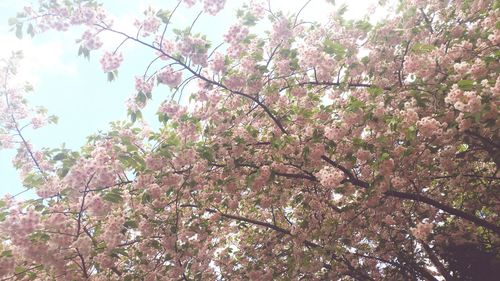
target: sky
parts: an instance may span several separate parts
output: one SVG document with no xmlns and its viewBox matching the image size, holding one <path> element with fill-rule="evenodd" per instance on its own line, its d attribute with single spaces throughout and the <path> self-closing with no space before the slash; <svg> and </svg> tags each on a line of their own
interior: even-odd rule
<svg viewBox="0 0 500 281">
<path fill-rule="evenodd" d="M 102 39 L 105 43 L 100 51 L 91 53 L 90 61 L 77 56 L 78 46 L 76 42 L 84 30 L 76 28 L 64 33 L 56 32 L 47 32 L 31 38 L 26 36 L 20 41 L 9 29 L 7 21 L 25 6 L 38 1 L 16 0 L 0 0 L 0 58 L 8 57 L 12 51 L 22 50 L 24 54 L 19 73 L 20 78 L 33 84 L 35 91 L 28 98 L 31 105 L 40 105 L 46 107 L 49 113 L 60 117 L 57 125 L 49 125 L 37 130 L 26 130 L 25 134 L 31 141 L 35 149 L 60 147 L 64 143 L 67 148 L 78 150 L 86 141 L 86 137 L 100 130 L 107 130 L 109 122 L 127 119 L 125 104 L 126 99 L 134 92 L 134 77 L 143 73 L 152 57 L 149 51 L 136 45 L 126 43 L 122 49 L 125 60 L 119 70 L 119 78 L 110 84 L 100 67 L 99 60 L 103 50 L 113 50 L 122 39 L 111 34 L 104 34 Z M 105 8 L 112 13 L 117 28 L 123 30 L 133 30 L 133 21 L 149 6 L 171 10 L 178 1 L 172 0 L 155 1 L 139 0 L 101 0 Z M 217 45 L 234 17 L 236 9 L 245 1 L 237 0 L 227 0 L 226 9 L 215 17 L 202 15 L 193 30 L 205 34 Z M 16 194 L 24 189 L 19 179 L 18 172 L 12 167 L 12 159 L 15 154 L 14 150 L 0 150 L 0 198 L 7 194 Z M 325 20 L 329 14 L 328 4 L 323 0 L 312 0 L 300 15 L 304 18 L 320 21 Z M 162 100 L 168 97 L 169 92 L 166 87 L 153 91 L 153 101 L 149 104 L 144 113 L 146 119 L 154 128 L 155 122 L 154 112 Z M 271 9 L 291 12 L 298 11 L 307 0 L 271 0 Z M 182 9 L 173 18 L 178 27 L 188 27 L 200 8 Z M 365 13 L 370 5 L 376 4 L 377 0 L 355 0 L 356 5 L 350 5 L 346 17 L 355 18 Z M 33 192 L 24 193 L 21 198 L 33 197 Z M 350 1 L 335 1 L 339 4 Z"/>
</svg>

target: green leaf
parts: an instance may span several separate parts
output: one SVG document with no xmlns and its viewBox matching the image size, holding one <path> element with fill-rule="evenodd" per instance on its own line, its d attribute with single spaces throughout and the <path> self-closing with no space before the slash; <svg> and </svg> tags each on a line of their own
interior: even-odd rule
<svg viewBox="0 0 500 281">
<path fill-rule="evenodd" d="M 82 45 L 81 47 L 80 45 L 78 52 L 78 56 L 79 56 L 83 55 L 85 59 L 90 59 L 90 50 L 85 47 Z"/>
<path fill-rule="evenodd" d="M 164 10 L 160 9 L 156 14 L 157 17 L 161 19 L 164 24 L 167 24 L 169 22 L 169 18 L 171 14 L 168 10 Z"/>
<path fill-rule="evenodd" d="M 16 29 L 15 34 L 18 39 L 22 39 L 23 37 L 23 30 L 22 32 L 23 24 L 21 23 L 17 23 L 16 25 Z"/>
<path fill-rule="evenodd" d="M 391 129 L 391 130 L 395 131 L 396 130 L 399 123 L 399 121 L 397 117 L 396 116 L 392 116 L 386 120 L 386 122 L 389 126 Z"/>
<path fill-rule="evenodd" d="M 32 172 L 29 174 L 24 178 L 23 185 L 27 187 L 36 187 L 40 186 L 43 182 L 43 178 L 42 175 Z"/>
<path fill-rule="evenodd" d="M 382 161 L 386 160 L 390 158 L 390 155 L 386 152 L 382 153 L 382 154 L 380 158 L 380 161 Z"/>
<path fill-rule="evenodd" d="M 0 257 L 12 257 L 13 255 L 11 250 L 5 250 L 7 251 L 3 251 L 0 255 Z"/>
<path fill-rule="evenodd" d="M 369 87 L 367 91 L 369 92 L 372 97 L 376 97 L 383 93 L 383 90 L 381 88 L 377 87 Z"/>
<path fill-rule="evenodd" d="M 146 193 L 143 194 L 141 202 L 143 204 L 150 203 L 152 200 L 150 194 L 146 192 Z"/>
<path fill-rule="evenodd" d="M 118 257 L 119 254 L 123 256 L 128 257 L 128 253 L 127 253 L 126 249 L 122 248 L 115 248 L 111 250 L 111 255 L 114 256 Z"/>
<path fill-rule="evenodd" d="M 0 222 L 5 221 L 6 218 L 8 214 L 8 212 L 0 212 Z"/>
<path fill-rule="evenodd" d="M 66 153 L 62 152 L 61 152 L 57 154 L 53 157 L 54 162 L 55 161 L 60 161 L 66 158 Z"/>
<path fill-rule="evenodd" d="M 18 23 L 18 19 L 16 18 L 9 18 L 8 21 L 8 25 L 12 26 L 17 24 Z"/>
<path fill-rule="evenodd" d="M 474 83 L 474 81 L 472 80 L 461 80 L 457 82 L 458 85 L 461 90 L 468 91 L 472 90 Z"/>
<path fill-rule="evenodd" d="M 370 31 L 372 27 L 372 26 L 368 21 L 360 20 L 362 21 L 357 21 L 355 24 L 356 28 L 360 29 L 366 32 Z"/>
<path fill-rule="evenodd" d="M 427 53 L 428 53 L 435 49 L 435 46 L 432 45 L 419 43 L 415 43 L 412 47 L 412 51 L 418 54 Z"/>
<path fill-rule="evenodd" d="M 346 108 L 348 110 L 346 111 L 354 112 L 358 110 L 363 108 L 364 107 L 364 103 L 358 99 L 354 97 L 350 97 L 349 102 L 349 103 Z"/>
<path fill-rule="evenodd" d="M 6 206 L 6 202 L 5 201 L 0 199 L 0 208 L 2 208 Z"/>
<path fill-rule="evenodd" d="M 241 15 L 241 20 L 243 25 L 248 26 L 253 26 L 257 24 L 258 18 L 253 15 L 252 13 L 248 12 L 246 12 L 242 17 Z"/>
<path fill-rule="evenodd" d="M 103 196 L 102 195 L 103 200 L 105 200 L 114 203 L 119 203 L 123 201 L 123 199 L 121 195 L 118 190 L 117 191 L 116 189 L 112 191 L 107 193 Z"/>
<path fill-rule="evenodd" d="M 30 241 L 47 241 L 51 238 L 50 237 L 48 234 L 40 232 L 34 232 L 36 233 L 32 233 L 29 237 Z"/>
<path fill-rule="evenodd" d="M 48 122 L 51 124 L 57 124 L 59 119 L 57 116 L 53 115 L 52 115 L 48 117 Z"/>
<path fill-rule="evenodd" d="M 408 128 L 406 132 L 406 138 L 410 141 L 412 141 L 416 139 L 417 131 L 417 129 L 415 125 L 413 125 L 409 127 Z"/>
<path fill-rule="evenodd" d="M 361 62 L 365 65 L 367 65 L 369 63 L 370 59 L 368 56 L 364 56 L 361 60 Z"/>
<path fill-rule="evenodd" d="M 364 142 L 361 138 L 355 137 L 352 140 L 353 146 L 356 147 L 363 147 Z"/>
<path fill-rule="evenodd" d="M 22 273 L 26 271 L 26 268 L 25 268 L 21 266 L 17 266 L 15 269 L 15 271 L 16 275 L 18 275 Z M 20 276 L 17 276 L 17 278 L 18 277 Z"/>
<path fill-rule="evenodd" d="M 138 223 L 136 221 L 132 220 L 127 220 L 124 225 L 125 227 L 130 228 L 138 228 Z"/>
<path fill-rule="evenodd" d="M 467 144 L 463 143 L 464 144 L 460 144 L 457 148 L 457 152 L 459 153 L 462 153 L 467 151 L 469 147 Z"/>
<path fill-rule="evenodd" d="M 130 119 L 131 117 L 131 122 L 134 123 L 139 119 L 142 119 L 142 115 L 141 111 L 137 111 L 135 112 L 129 111 Z"/>
<path fill-rule="evenodd" d="M 107 78 L 108 82 L 113 82 L 111 81 L 115 80 L 116 76 L 116 69 L 115 71 L 109 72 L 107 74 Z"/>
<path fill-rule="evenodd" d="M 136 101 L 140 103 L 145 103 L 147 98 L 145 94 L 142 91 L 138 93 L 136 97 Z"/>
<path fill-rule="evenodd" d="M 34 29 L 33 24 L 30 23 L 28 26 L 27 33 L 28 34 L 32 37 L 34 37 L 35 33 L 34 34 Z"/>
<path fill-rule="evenodd" d="M 202 158 L 207 160 L 211 162 L 214 162 L 215 160 L 214 158 L 212 149 L 208 148 L 210 147 L 202 146 L 198 151 L 199 154 Z"/>
<path fill-rule="evenodd" d="M 346 53 L 346 49 L 340 44 L 336 42 L 334 42 L 330 39 L 326 39 L 323 44 L 324 50 L 327 54 L 333 55 L 338 58 L 339 58 L 343 57 Z"/>
</svg>

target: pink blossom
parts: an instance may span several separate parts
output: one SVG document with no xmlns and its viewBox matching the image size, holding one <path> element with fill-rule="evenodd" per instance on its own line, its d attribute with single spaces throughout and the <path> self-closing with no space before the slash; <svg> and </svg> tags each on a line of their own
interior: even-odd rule
<svg viewBox="0 0 500 281">
<path fill-rule="evenodd" d="M 183 0 L 184 3 L 189 7 L 193 6 L 196 2 L 198 0 Z"/>
<path fill-rule="evenodd" d="M 86 30 L 82 36 L 82 42 L 83 46 L 89 50 L 95 50 L 100 48 L 103 44 L 103 43 L 99 37 L 94 33 L 89 30 Z"/>
<path fill-rule="evenodd" d="M 142 33 L 144 36 L 148 36 L 157 32 L 161 24 L 161 23 L 160 19 L 156 16 L 155 10 L 150 9 L 145 12 L 146 18 L 142 22 L 138 22 L 137 24 L 139 28 L 141 28 Z"/>
<path fill-rule="evenodd" d="M 342 171 L 339 170 L 335 168 L 328 166 L 326 167 L 325 167 L 317 173 L 316 172 L 316 176 L 319 179 L 321 184 L 326 187 L 337 187 L 342 181 L 345 177 Z"/>
<path fill-rule="evenodd" d="M 182 81 L 182 74 L 180 71 L 176 71 L 172 68 L 170 67 L 166 67 L 159 72 L 157 76 L 159 82 L 167 85 L 170 87 L 177 87 Z"/>
<path fill-rule="evenodd" d="M 151 93 L 153 86 L 153 82 L 152 80 L 144 81 L 145 80 L 141 77 L 136 76 L 135 79 L 135 88 L 138 92 L 147 93 Z"/>
<path fill-rule="evenodd" d="M 416 227 L 411 229 L 412 234 L 418 239 L 426 241 L 433 228 L 433 225 L 430 223 L 418 223 Z"/>
<path fill-rule="evenodd" d="M 222 54 L 217 52 L 218 53 L 215 53 L 214 57 L 212 60 L 210 64 L 211 69 L 216 73 L 220 73 L 225 71 L 226 68 L 225 63 L 225 58 Z"/>
<path fill-rule="evenodd" d="M 431 137 L 442 132 L 441 126 L 442 126 L 440 122 L 433 118 L 429 117 L 425 117 L 418 121 L 417 123 L 419 130 L 420 135 L 421 135 L 426 138 Z"/>
<path fill-rule="evenodd" d="M 204 10 L 205 11 L 210 14 L 213 15 L 215 15 L 224 8 L 224 7 L 226 0 L 203 0 Z"/>
<path fill-rule="evenodd" d="M 111 72 L 119 68 L 123 60 L 123 57 L 121 53 L 117 54 L 113 54 L 109 52 L 105 52 L 103 56 L 100 61 L 102 68 L 104 72 Z"/>
</svg>

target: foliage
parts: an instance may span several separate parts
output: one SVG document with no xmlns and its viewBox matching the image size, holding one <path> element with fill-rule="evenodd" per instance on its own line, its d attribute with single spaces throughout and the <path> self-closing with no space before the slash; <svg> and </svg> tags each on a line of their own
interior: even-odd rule
<svg viewBox="0 0 500 281">
<path fill-rule="evenodd" d="M 447 1 L 402 1 L 383 22 L 353 21 L 343 18 L 346 7 L 339 7 L 325 25 L 270 9 L 266 2 L 248 1 L 237 13 L 237 20 L 224 32 L 222 45 L 212 44 L 206 36 L 192 32 L 196 19 L 189 28 L 174 29 L 170 24 L 179 5 L 202 3 L 205 14 L 216 15 L 224 6 L 225 0 L 182 0 L 177 6 L 148 9 L 136 23 L 137 30 L 116 30 L 103 7 L 93 0 L 41 1 L 38 7 L 28 7 L 9 23 L 20 38 L 24 31 L 35 36 L 51 28 L 60 31 L 82 25 L 86 30 L 79 41 L 79 53 L 86 57 L 102 47 L 100 34 L 115 33 L 158 56 L 135 82 L 137 94 L 127 102 L 131 122 L 114 122 L 110 131 L 89 137 L 88 144 L 78 152 L 63 148 L 37 151 L 23 135 L 24 127 L 39 127 L 56 119 L 31 108 L 24 97 L 28 88 L 10 83 L 19 54 L 3 64 L 0 109 L 0 143 L 3 148 L 17 147 L 15 162 L 26 187 L 35 189 L 40 198 L 23 202 L 9 196 L 0 201 L 0 278 L 18 280 L 461 280 L 487 280 L 499 275 L 499 176 L 500 153 L 498 108 L 500 103 L 498 2 L 485 0 Z M 166 99 L 157 112 L 162 128 L 153 132 L 143 123 L 141 112 L 162 84 L 171 88 L 173 97 Z M 105 51 L 100 61 L 110 80 L 114 80 L 123 61 L 121 43 L 116 50 Z M 189 83 L 196 83 L 188 103 L 172 101 L 185 93 Z M 263 24 L 271 27 L 264 34 L 256 29 Z"/>
</svg>

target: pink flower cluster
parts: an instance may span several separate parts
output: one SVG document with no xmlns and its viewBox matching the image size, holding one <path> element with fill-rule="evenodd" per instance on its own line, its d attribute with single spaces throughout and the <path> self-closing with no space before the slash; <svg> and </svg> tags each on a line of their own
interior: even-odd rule
<svg viewBox="0 0 500 281">
<path fill-rule="evenodd" d="M 121 232 L 123 225 L 125 221 L 123 217 L 109 215 L 106 222 L 106 227 L 104 230 L 103 236 L 102 237 L 105 242 L 108 249 L 111 250 L 117 246 L 125 237 L 124 236 Z"/>
<path fill-rule="evenodd" d="M 205 39 L 197 37 L 191 36 L 184 36 L 177 46 L 178 51 L 184 56 L 191 59 L 193 63 L 197 65 L 206 66 L 207 62 L 207 47 L 208 43 Z"/>
<path fill-rule="evenodd" d="M 91 238 L 86 235 L 80 235 L 76 241 L 70 246 L 76 250 L 78 254 L 82 255 L 84 257 L 88 257 L 90 254 L 92 250 L 92 242 Z"/>
<path fill-rule="evenodd" d="M 299 63 L 302 68 L 316 68 L 316 76 L 311 73 L 312 79 L 320 81 L 329 81 L 333 79 L 333 75 L 336 62 L 332 56 L 325 53 L 322 49 L 322 47 L 319 47 L 315 44 L 309 40 L 304 41 L 298 51 L 299 55 Z"/>
<path fill-rule="evenodd" d="M 238 75 L 231 75 L 233 76 L 229 76 L 225 82 L 227 86 L 231 89 L 240 89 L 245 86 L 246 82 L 244 78 Z"/>
<path fill-rule="evenodd" d="M 119 54 L 114 54 L 106 51 L 100 61 L 102 68 L 104 72 L 111 72 L 119 68 L 123 60 L 123 57 L 121 53 Z"/>
<path fill-rule="evenodd" d="M 403 119 L 401 125 L 405 127 L 409 127 L 415 124 L 419 119 L 418 113 L 416 112 L 414 108 L 409 108 L 405 110 L 400 112 L 401 115 Z"/>
<path fill-rule="evenodd" d="M 396 176 L 391 179 L 391 183 L 394 188 L 399 189 L 403 189 L 407 184 L 405 180 L 401 177 Z"/>
<path fill-rule="evenodd" d="M 245 27 L 239 24 L 238 24 L 231 26 L 228 31 L 224 36 L 224 41 L 230 44 L 231 46 L 229 51 L 234 55 L 237 56 L 244 50 L 244 44 L 242 44 L 242 41 L 248 36 L 249 32 L 249 30 Z"/>
<path fill-rule="evenodd" d="M 225 69 L 225 58 L 221 53 L 217 52 L 217 54 L 216 52 L 213 59 L 210 63 L 210 68 L 216 73 L 222 73 Z"/>
<path fill-rule="evenodd" d="M 470 72 L 473 78 L 478 79 L 482 77 L 486 74 L 487 71 L 486 64 L 482 59 L 478 58 L 477 58 L 472 66 L 471 65 Z"/>
<path fill-rule="evenodd" d="M 135 77 L 135 88 L 138 92 L 147 93 L 151 93 L 153 86 L 153 82 L 152 80 L 146 81 L 141 77 Z"/>
<path fill-rule="evenodd" d="M 170 117 L 171 118 L 176 119 L 180 117 L 182 115 L 186 113 L 186 109 L 178 104 L 174 102 L 166 102 L 161 105 L 161 106 L 158 111 L 158 112 L 166 115 Z"/>
<path fill-rule="evenodd" d="M 74 24 L 85 24 L 90 25 L 94 24 L 97 18 L 97 13 L 95 9 L 90 7 L 84 6 L 82 6 L 74 11 L 71 19 L 71 23 Z"/>
<path fill-rule="evenodd" d="M 113 147 L 111 142 L 102 142 L 96 144 L 90 154 L 92 158 L 80 158 L 65 177 L 63 183 L 67 187 L 68 187 L 73 194 L 78 194 L 86 188 L 100 188 L 114 185 L 116 181 L 116 176 L 121 167 L 118 160 L 116 160 Z"/>
<path fill-rule="evenodd" d="M 273 28 L 272 39 L 275 43 L 279 43 L 279 42 L 288 40 L 289 39 L 293 36 L 293 32 L 290 26 L 291 24 L 287 18 L 283 17 L 279 19 L 273 24 Z"/>
<path fill-rule="evenodd" d="M 412 233 L 417 239 L 422 240 L 426 240 L 431 232 L 433 228 L 433 225 L 430 223 L 418 223 L 415 228 L 411 228 L 411 231 Z"/>
<path fill-rule="evenodd" d="M 189 7 L 193 6 L 197 1 L 198 0 L 183 0 L 184 3 Z"/>
<path fill-rule="evenodd" d="M 441 128 L 442 124 L 438 121 L 435 119 L 431 117 L 425 117 L 418 121 L 417 124 L 420 135 L 425 138 L 429 138 L 437 134 L 443 133 Z"/>
<path fill-rule="evenodd" d="M 326 187 L 336 187 L 341 184 L 342 181 L 345 177 L 342 171 L 339 170 L 330 166 L 326 166 L 321 170 L 317 173 L 315 174 L 318 179 L 319 179 L 321 184 Z"/>
<path fill-rule="evenodd" d="M 470 66 L 467 62 L 463 61 L 459 63 L 456 63 L 453 65 L 454 69 L 458 74 L 463 75 L 467 74 L 468 70 L 469 70 Z"/>
<path fill-rule="evenodd" d="M 480 112 L 482 107 L 481 97 L 474 91 L 468 91 L 464 92 L 460 90 L 456 83 L 452 88 L 452 89 L 445 98 L 445 102 L 452 105 L 456 109 L 462 112 L 466 112 L 474 114 Z"/>
<path fill-rule="evenodd" d="M 31 119 L 31 123 L 32 123 L 34 129 L 36 129 L 40 128 L 44 125 L 45 121 L 46 120 L 42 117 L 44 116 L 37 115 L 39 116 L 36 116 Z"/>
<path fill-rule="evenodd" d="M 145 104 L 145 102 L 139 102 L 137 98 L 137 95 L 134 94 L 127 99 L 125 103 L 127 110 L 131 112 L 136 112 L 144 108 Z"/>
<path fill-rule="evenodd" d="M 203 0 L 203 10 L 208 13 L 212 15 L 215 15 L 223 9 L 225 5 L 226 0 Z M 189 7 L 193 7 L 191 6 L 195 5 L 198 0 L 183 0 L 183 2 Z"/>
<path fill-rule="evenodd" d="M 265 165 L 260 168 L 260 172 L 259 174 L 254 180 L 252 184 L 252 188 L 254 191 L 258 191 L 262 189 L 266 183 L 268 181 L 271 174 L 271 169 L 269 166 Z"/>
<path fill-rule="evenodd" d="M 13 272 L 15 268 L 15 259 L 12 257 L 4 257 L 0 259 L 0 276 L 5 276 L 11 272 Z"/>
<path fill-rule="evenodd" d="M 89 30 L 86 30 L 82 36 L 82 42 L 83 46 L 89 50 L 95 50 L 100 48 L 103 44 L 99 37 Z"/>
<path fill-rule="evenodd" d="M 180 71 L 176 71 L 172 68 L 168 66 L 167 67 L 160 71 L 157 76 L 159 82 L 167 85 L 170 87 L 175 87 L 179 85 L 182 81 L 182 74 Z"/>
<path fill-rule="evenodd" d="M 463 96 L 466 103 L 461 103 L 463 102 L 457 101 L 454 105 L 454 107 L 458 110 L 464 112 L 468 112 L 474 114 L 480 112 L 482 105 L 480 96 L 478 96 L 476 92 L 472 91 L 466 91 Z"/>
<path fill-rule="evenodd" d="M 341 139 L 345 136 L 347 132 L 347 128 L 345 127 L 326 127 L 325 130 L 325 137 L 330 140 L 335 141 L 337 141 Z"/>
<path fill-rule="evenodd" d="M 495 29 L 492 34 L 491 33 L 488 37 L 488 40 L 490 40 L 492 44 L 496 45 L 500 44 L 500 31 L 497 29 Z"/>
<path fill-rule="evenodd" d="M 370 151 L 362 149 L 359 149 L 355 154 L 355 156 L 358 160 L 359 162 L 364 163 L 365 163 L 371 158 L 372 154 L 371 155 Z"/>
<path fill-rule="evenodd" d="M 2 225 L 3 231 L 10 234 L 10 239 L 15 243 L 24 241 L 28 239 L 28 235 L 32 233 L 39 225 L 40 221 L 40 215 L 33 209 L 29 209 L 26 213 L 22 213 L 18 209 L 14 209 L 10 212 L 9 217 Z"/>
<path fill-rule="evenodd" d="M 388 176 L 393 172 L 395 164 L 393 159 L 391 158 L 384 160 L 381 162 L 379 167 L 381 175 L 386 176 Z"/>
<path fill-rule="evenodd" d="M 155 11 L 151 9 L 150 9 L 145 12 L 146 18 L 142 22 L 140 21 L 136 21 L 135 24 L 136 27 L 140 28 L 143 36 L 148 36 L 157 32 L 159 27 L 160 27 L 161 23 L 160 19 L 156 16 Z"/>
<path fill-rule="evenodd" d="M 90 213 L 94 215 L 95 216 L 102 216 L 106 215 L 109 210 L 110 206 L 110 204 L 104 201 L 99 195 L 96 195 L 89 198 L 87 207 Z"/>
<path fill-rule="evenodd" d="M 212 15 L 215 15 L 224 8 L 226 0 L 204 0 L 203 3 L 204 7 L 204 11 Z"/>
</svg>

